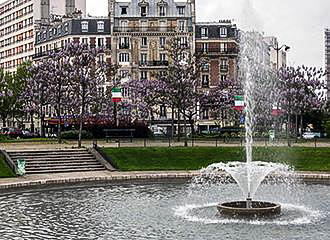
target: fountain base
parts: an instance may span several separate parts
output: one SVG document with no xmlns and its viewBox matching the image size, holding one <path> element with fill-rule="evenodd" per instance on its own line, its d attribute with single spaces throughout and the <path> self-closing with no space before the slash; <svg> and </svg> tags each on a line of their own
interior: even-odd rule
<svg viewBox="0 0 330 240">
<path fill-rule="evenodd" d="M 220 214 L 235 217 L 245 217 L 249 218 L 260 217 L 268 217 L 277 215 L 281 213 L 281 206 L 278 204 L 267 202 L 256 201 L 252 201 L 249 203 L 251 207 L 252 208 L 247 208 L 247 202 L 245 201 L 237 201 L 235 202 L 231 202 L 223 203 L 218 205 L 217 208 L 220 213 Z"/>
</svg>

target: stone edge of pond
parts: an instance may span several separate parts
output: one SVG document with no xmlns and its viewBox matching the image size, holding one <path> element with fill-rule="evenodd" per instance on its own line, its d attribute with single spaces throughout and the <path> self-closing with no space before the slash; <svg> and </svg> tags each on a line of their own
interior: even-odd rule
<svg viewBox="0 0 330 240">
<path fill-rule="evenodd" d="M 29 175 L 22 177 L 8 179 L 0 179 L 0 190 L 42 186 L 53 185 L 73 184 L 107 182 L 133 182 L 146 181 L 150 182 L 162 180 L 162 181 L 171 180 L 189 180 L 194 177 L 199 176 L 200 172 L 196 171 L 168 172 L 109 172 L 101 171 L 103 172 L 81 173 L 58 174 L 36 175 Z M 330 184 L 330 173 L 304 172 L 297 172 L 293 175 L 309 183 L 321 183 Z M 219 173 L 222 175 L 226 173 Z"/>
</svg>

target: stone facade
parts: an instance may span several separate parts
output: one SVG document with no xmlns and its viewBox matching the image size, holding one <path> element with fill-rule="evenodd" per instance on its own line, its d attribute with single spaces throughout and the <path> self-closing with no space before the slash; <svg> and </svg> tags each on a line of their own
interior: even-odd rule
<svg viewBox="0 0 330 240">
<path fill-rule="evenodd" d="M 205 57 L 210 61 L 201 75 L 202 88 L 208 88 L 217 86 L 223 81 L 228 78 L 235 79 L 237 76 L 237 64 L 238 50 L 237 33 L 238 31 L 236 25 L 229 21 L 218 21 L 220 22 L 197 23 L 196 26 L 195 36 L 196 48 L 196 53 Z"/>
<path fill-rule="evenodd" d="M 137 79 L 146 78 L 150 78 L 151 72 L 160 69 L 165 68 L 168 64 L 165 48 L 166 43 L 170 38 L 179 37 L 193 49 L 194 45 L 195 6 L 194 0 L 183 0 L 180 2 L 172 0 L 134 0 L 126 2 L 118 2 L 114 0 L 109 0 L 109 15 L 111 24 L 112 42 L 112 60 L 120 64 L 123 75 L 128 76 L 122 80 L 128 80 L 129 77 Z"/>
</svg>

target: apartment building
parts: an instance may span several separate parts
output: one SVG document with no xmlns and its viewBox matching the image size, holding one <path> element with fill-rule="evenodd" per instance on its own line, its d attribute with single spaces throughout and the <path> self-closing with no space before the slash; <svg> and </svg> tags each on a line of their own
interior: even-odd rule
<svg viewBox="0 0 330 240">
<path fill-rule="evenodd" d="M 112 57 L 114 62 L 118 62 L 122 67 L 122 75 L 129 76 L 138 79 L 145 79 L 149 78 L 152 71 L 162 69 L 168 65 L 168 61 L 165 49 L 166 42 L 171 38 L 175 37 L 180 38 L 181 43 L 190 47 L 193 51 L 194 43 L 195 5 L 194 0 L 184 0 L 180 1 L 168 0 L 133 0 L 125 2 L 118 2 L 114 0 L 109 0 L 109 13 L 112 31 Z"/>
<path fill-rule="evenodd" d="M 86 13 L 86 0 L 8 0 L 0 4 L 0 68 L 2 68 L 6 71 L 15 71 L 17 66 L 23 62 L 29 60 L 31 60 L 34 53 L 34 38 L 36 29 L 40 29 L 48 26 L 54 17 L 60 15 L 66 15 L 68 16 L 77 10 L 80 10 L 83 15 Z"/>
<path fill-rule="evenodd" d="M 325 30 L 325 69 L 327 73 L 326 77 L 327 83 L 328 92 L 327 90 L 327 96 L 328 102 L 330 99 L 330 28 L 326 29 Z"/>
<path fill-rule="evenodd" d="M 201 77 L 201 87 L 204 88 L 216 87 L 228 78 L 234 79 L 237 75 L 237 68 L 238 46 L 237 35 L 238 31 L 236 25 L 229 20 L 222 20 L 218 22 L 213 22 L 197 23 L 196 26 L 195 36 L 196 46 L 196 53 L 207 58 L 209 62 L 204 68 Z"/>
</svg>

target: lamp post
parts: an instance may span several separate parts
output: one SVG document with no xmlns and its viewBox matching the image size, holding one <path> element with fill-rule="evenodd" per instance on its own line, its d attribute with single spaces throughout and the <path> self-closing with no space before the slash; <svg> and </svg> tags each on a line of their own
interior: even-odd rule
<svg viewBox="0 0 330 240">
<path fill-rule="evenodd" d="M 287 51 L 291 48 L 290 47 L 284 44 L 280 47 L 279 48 L 278 43 L 276 40 L 276 45 L 274 46 L 275 45 L 270 45 L 270 47 L 274 49 L 276 52 L 277 64 L 276 62 L 277 66 L 276 64 L 276 69 L 279 70 L 279 51 L 283 49 L 283 47 L 285 51 Z"/>
</svg>

